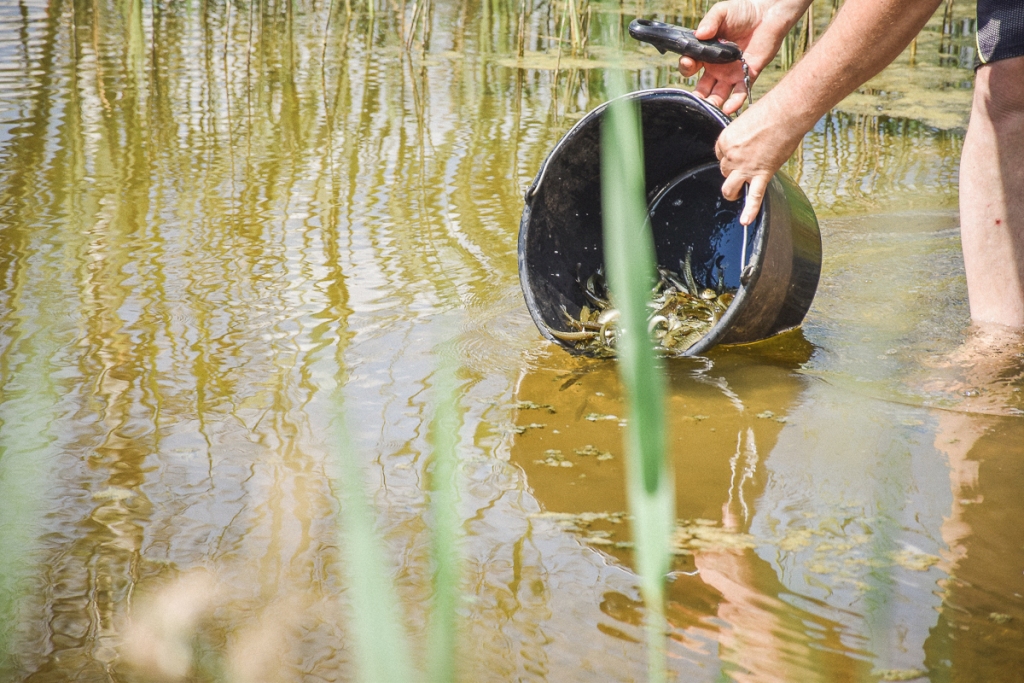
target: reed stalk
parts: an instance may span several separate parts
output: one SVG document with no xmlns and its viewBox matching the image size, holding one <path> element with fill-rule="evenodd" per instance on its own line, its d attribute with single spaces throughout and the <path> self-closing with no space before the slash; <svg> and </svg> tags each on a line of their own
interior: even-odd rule
<svg viewBox="0 0 1024 683">
<path fill-rule="evenodd" d="M 430 683 L 451 683 L 456 677 L 457 627 L 457 609 L 459 597 L 460 565 L 458 546 L 460 534 L 460 521 L 458 511 L 459 487 L 457 477 L 457 441 L 459 422 L 455 366 L 449 354 L 442 353 L 437 374 L 435 415 L 432 432 L 433 449 L 431 474 L 432 550 L 434 568 L 433 583 L 433 599 L 428 636 L 427 672 Z"/>
<path fill-rule="evenodd" d="M 61 345 L 45 326 L 33 332 L 26 320 L 17 320 L 10 331 L 14 339 L 21 339 L 22 360 L 6 370 L 0 380 L 4 397 L 0 404 L 0 680 L 15 680 L 19 652 L 18 635 L 25 601 L 32 592 L 32 580 L 38 573 L 38 536 L 48 501 L 49 483 L 53 478 L 53 468 L 59 452 L 50 426 L 57 420 L 58 392 L 51 375 L 54 371 L 51 360 L 58 355 Z M 22 272 L 14 289 L 13 310 L 20 310 L 31 277 Z M 45 293 L 42 303 L 50 303 L 49 311 L 61 310 Z"/>
<path fill-rule="evenodd" d="M 582 34 L 579 8 L 577 4 L 577 0 L 566 0 L 566 11 L 569 17 L 570 31 L 570 43 L 574 54 L 577 53 L 582 43 Z"/>
<path fill-rule="evenodd" d="M 383 541 L 374 529 L 373 514 L 342 418 L 334 442 L 341 445 L 336 457 L 335 485 L 342 505 L 342 542 L 344 566 L 352 612 L 352 632 L 357 654 L 358 680 L 373 683 L 402 683 L 419 680 L 411 659 L 397 594 L 389 576 Z M 430 476 L 431 552 L 433 563 L 432 591 L 433 595 L 427 635 L 427 680 L 433 683 L 450 683 L 456 679 L 457 625 L 461 567 L 458 548 L 461 530 L 458 508 L 457 445 L 459 418 L 454 355 L 442 352 L 435 384 L 436 412 L 432 427 L 432 451 Z"/>
<path fill-rule="evenodd" d="M 351 633 L 355 646 L 358 680 L 373 683 L 403 683 L 414 680 L 407 638 L 403 625 L 397 596 L 385 558 L 384 543 L 375 529 L 373 509 L 367 497 L 362 474 L 356 464 L 352 445 L 342 414 L 337 420 L 334 442 L 336 446 L 334 483 L 341 503 L 341 542 L 343 565 L 351 608 Z"/>
<path fill-rule="evenodd" d="M 524 55 L 525 43 L 525 32 L 527 20 L 527 0 L 520 0 L 517 28 L 517 34 L 516 51 L 517 57 L 521 59 Z"/>
<path fill-rule="evenodd" d="M 327 17 L 325 25 L 321 55 L 321 72 L 322 80 L 326 81 L 325 71 L 326 69 L 326 55 L 331 23 L 333 17 L 334 5 L 334 0 L 329 0 Z"/>
<path fill-rule="evenodd" d="M 646 208 L 641 125 L 636 101 L 620 97 L 609 104 L 602 126 L 601 153 L 602 203 L 605 263 L 613 299 L 621 314 L 618 347 L 618 369 L 626 400 L 628 422 L 626 430 L 627 490 L 641 591 L 647 608 L 648 650 L 648 680 L 662 682 L 666 679 L 664 597 L 664 584 L 671 560 L 670 545 L 674 524 L 674 480 L 665 456 L 666 426 L 664 411 L 665 380 L 647 330 L 647 304 L 655 277 L 655 251 Z M 622 70 L 611 70 L 608 74 L 611 96 L 626 92 Z"/>
</svg>

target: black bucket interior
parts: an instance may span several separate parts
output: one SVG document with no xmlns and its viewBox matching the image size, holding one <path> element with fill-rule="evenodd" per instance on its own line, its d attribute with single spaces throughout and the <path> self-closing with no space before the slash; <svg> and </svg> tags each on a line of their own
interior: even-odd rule
<svg viewBox="0 0 1024 683">
<path fill-rule="evenodd" d="M 753 249 L 753 242 L 749 237 L 757 227 L 745 229 L 738 221 L 744 202 L 726 200 L 721 194 L 722 177 L 718 163 L 714 162 L 686 172 L 673 181 L 650 203 L 649 210 L 658 264 L 680 273 L 688 250 L 692 247 L 691 268 L 698 288 L 716 288 L 719 277 L 723 278 L 726 289 L 739 289 L 741 270 L 749 260 Z"/>
<path fill-rule="evenodd" d="M 720 268 L 727 288 L 739 288 L 742 265 L 750 258 L 761 218 L 745 230 L 737 220 L 743 201 L 726 201 L 721 194 L 722 178 L 713 146 L 728 120 L 720 111 L 681 90 L 646 91 L 639 100 L 643 131 L 646 188 L 658 265 L 679 272 L 689 247 L 693 246 L 692 267 L 697 285 L 715 287 Z M 603 265 L 600 163 L 600 124 L 604 108 L 599 108 L 580 121 L 552 151 L 527 195 L 520 231 L 519 254 L 520 274 L 527 305 L 543 335 L 575 353 L 576 349 L 553 338 L 545 329 L 569 330 L 562 308 L 575 317 L 586 302 L 580 284 Z M 742 253 L 746 231 L 747 253 Z"/>
</svg>

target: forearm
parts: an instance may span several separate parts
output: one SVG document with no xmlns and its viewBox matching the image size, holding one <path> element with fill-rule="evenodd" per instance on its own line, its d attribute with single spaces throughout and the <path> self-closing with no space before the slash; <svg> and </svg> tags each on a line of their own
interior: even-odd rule
<svg viewBox="0 0 1024 683">
<path fill-rule="evenodd" d="M 894 60 L 918 33 L 942 0 L 847 0 L 831 26 L 803 59 L 799 61 L 780 83 L 758 103 L 764 109 L 773 110 L 786 118 L 803 133 L 809 131 L 821 117 L 848 95 Z"/>
<path fill-rule="evenodd" d="M 941 0 L 847 0 L 833 24 L 812 49 L 784 78 L 779 84 L 724 129 L 715 147 L 726 180 L 721 189 L 727 199 L 738 199 L 745 184 L 748 188 L 740 222 L 747 226 L 755 219 L 771 177 L 777 172 L 820 118 L 847 95 L 890 63 L 916 35 L 933 13 Z"/>
</svg>

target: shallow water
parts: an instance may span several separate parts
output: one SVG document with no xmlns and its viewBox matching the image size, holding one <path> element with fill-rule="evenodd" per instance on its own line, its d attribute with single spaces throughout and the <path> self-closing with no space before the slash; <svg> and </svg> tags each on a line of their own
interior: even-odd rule
<svg viewBox="0 0 1024 683">
<path fill-rule="evenodd" d="M 516 235 L 523 194 L 548 151 L 575 119 L 601 102 L 621 16 L 593 6 L 588 54 L 574 56 L 547 40 L 558 29 L 549 5 L 528 3 L 520 57 L 517 3 L 427 3 L 404 51 L 399 26 L 412 26 L 415 9 L 343 3 L 163 4 L 27 1 L 0 5 L 0 592 L 5 622 L 0 643 L 16 655 L 0 667 L 9 680 L 144 680 L 182 665 L 174 629 L 197 629 L 198 680 L 224 672 L 239 680 L 336 680 L 351 677 L 353 655 L 339 562 L 332 426 L 344 412 L 374 502 L 413 641 L 422 649 L 429 586 L 428 463 L 437 353 L 454 353 L 459 364 L 465 572 L 460 661 L 463 680 L 638 680 L 644 677 L 643 614 L 623 519 L 622 402 L 613 364 L 572 358 L 540 338 L 524 306 L 517 279 Z M 920 674 L 934 680 L 1015 680 L 1024 660 L 1024 540 L 1021 536 L 1022 339 L 969 325 L 956 215 L 958 157 L 969 104 L 969 8 L 957 6 L 944 34 L 941 11 L 909 54 L 820 122 L 788 167 L 818 208 L 826 254 L 821 287 L 802 330 L 765 343 L 670 362 L 670 425 L 680 531 L 669 597 L 670 665 L 680 681 L 875 680 Z M 624 62 L 637 88 L 676 83 L 671 60 L 630 45 Z M 682 21 L 700 12 L 696 3 L 651 8 L 657 18 Z M 815 6 L 820 24 L 829 18 L 830 3 Z"/>
</svg>

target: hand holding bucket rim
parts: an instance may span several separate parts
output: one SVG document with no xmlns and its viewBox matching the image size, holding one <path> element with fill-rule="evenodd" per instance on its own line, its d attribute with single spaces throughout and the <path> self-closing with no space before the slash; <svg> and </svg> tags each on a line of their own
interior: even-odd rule
<svg viewBox="0 0 1024 683">
<path fill-rule="evenodd" d="M 722 186 L 723 196 L 731 200 L 738 200 L 747 185 L 745 205 L 740 217 L 741 224 L 748 226 L 756 220 L 770 181 L 798 147 L 804 135 L 793 135 L 793 127 L 774 125 L 774 116 L 782 113 L 773 111 L 773 99 L 767 95 L 740 116 L 730 122 L 720 134 L 715 144 L 715 153 L 719 160 L 722 173 L 726 178 Z"/>
</svg>

